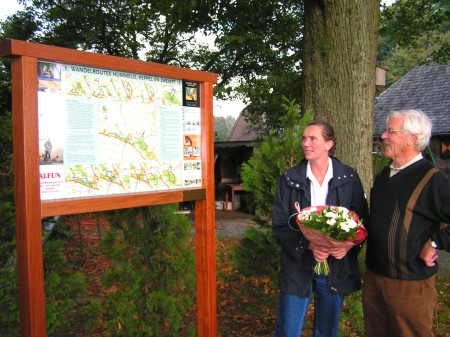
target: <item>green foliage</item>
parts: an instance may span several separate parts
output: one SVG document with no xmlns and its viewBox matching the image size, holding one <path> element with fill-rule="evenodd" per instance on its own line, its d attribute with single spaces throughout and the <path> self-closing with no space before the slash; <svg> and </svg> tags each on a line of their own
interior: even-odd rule
<svg viewBox="0 0 450 337">
<path fill-rule="evenodd" d="M 73 310 L 77 300 L 86 296 L 86 285 L 84 275 L 79 272 L 71 270 L 66 264 L 66 259 L 63 250 L 63 242 L 60 240 L 48 240 L 44 246 L 44 269 L 46 304 L 46 315 L 47 333 L 51 333 L 58 327 L 66 325 L 70 320 L 74 318 L 73 314 Z"/>
<path fill-rule="evenodd" d="M 299 118 L 299 109 L 295 101 L 284 98 L 283 108 L 286 114 L 281 118 L 281 129 L 274 129 L 265 137 L 258 150 L 243 167 L 241 172 L 244 189 L 253 193 L 256 208 L 261 211 L 262 217 L 254 217 L 259 228 L 250 228 L 245 231 L 239 245 L 233 247 L 233 263 L 242 275 L 268 276 L 274 283 L 277 279 L 279 270 L 278 262 L 280 247 L 272 233 L 270 223 L 272 203 L 279 178 L 286 169 L 292 167 L 303 158 L 302 145 L 303 132 L 308 122 L 312 121 L 312 116 L 309 111 Z M 264 264 L 255 263 L 255 261 L 265 261 Z"/>
<path fill-rule="evenodd" d="M 397 0 L 390 6 L 384 7 L 382 12 L 380 34 L 385 35 L 389 34 L 392 40 L 401 46 L 412 45 L 416 44 L 416 39 L 425 33 L 437 31 L 442 29 L 449 23 L 450 3 L 448 0 Z"/>
<path fill-rule="evenodd" d="M 279 126 L 281 97 L 284 96 L 291 100 L 299 98 L 301 94 L 300 75 L 300 67 L 303 21 L 303 1 L 279 1 L 240 0 L 224 3 L 217 13 L 217 20 L 213 26 L 212 34 L 217 36 L 214 41 L 215 49 L 208 54 L 199 55 L 200 64 L 207 64 L 206 69 L 220 74 L 220 81 L 215 89 L 216 96 L 220 98 L 242 98 L 247 106 L 245 113 L 246 120 L 258 131 L 266 131 Z"/>
<path fill-rule="evenodd" d="M 13 185 L 12 144 L 12 120 L 11 115 L 12 107 L 10 71 L 10 59 L 6 58 L 0 58 L 0 148 L 0 189 L 6 188 Z M 26 40 L 32 38 L 38 26 L 34 19 L 33 13 L 19 12 L 5 19 L 3 22 L 0 22 L 0 40 L 7 38 L 12 38 L 22 40 Z"/>
<path fill-rule="evenodd" d="M 63 251 L 62 241 L 56 240 L 51 234 L 43 247 L 44 261 L 44 282 L 46 301 L 46 316 L 47 332 L 51 333 L 56 328 L 65 324 L 71 318 L 75 301 L 86 294 L 84 278 L 81 273 L 75 272 L 66 266 L 66 261 Z M 15 232 L 15 220 L 14 195 L 12 187 L 5 187 L 0 192 L 0 212 L 1 216 L 0 237 L 0 313 L 0 336 L 18 336 L 19 322 L 17 266 L 15 251 L 16 247 Z"/>
<path fill-rule="evenodd" d="M 434 328 L 435 336 L 446 336 L 448 332 L 450 312 L 450 279 L 438 273 L 436 277 L 436 286 L 438 297 L 437 305 L 435 311 L 434 320 L 433 324 Z"/>
<path fill-rule="evenodd" d="M 292 167 L 303 158 L 302 146 L 301 146 L 303 130 L 312 119 L 310 112 L 306 112 L 302 117 L 299 117 L 299 109 L 295 100 L 289 101 L 284 99 L 285 103 L 281 106 L 285 109 L 285 114 L 281 119 L 281 128 L 271 130 L 260 145 L 257 152 L 254 153 L 248 162 L 243 165 L 241 173 L 245 190 L 252 192 L 254 196 L 256 207 L 263 215 L 270 216 L 272 204 L 278 180 L 286 168 Z"/>
<path fill-rule="evenodd" d="M 273 284 L 276 284 L 279 274 L 279 256 L 280 248 L 278 243 L 272 234 L 270 228 L 264 230 L 250 226 L 244 233 L 239 245 L 233 246 L 232 251 L 232 262 L 240 274 L 247 277 L 253 276 L 260 277 L 269 277 Z M 264 261 L 264 263 L 259 263 L 254 261 Z"/>
<path fill-rule="evenodd" d="M 9 259 L 13 254 L 15 247 L 15 221 L 14 198 L 14 193 L 13 188 L 5 188 L 2 190 L 0 190 L 0 254 L 0 266 L 5 266 Z"/>
<path fill-rule="evenodd" d="M 20 11 L 10 16 L 0 23 L 0 38 L 2 39 L 7 38 L 23 40 L 27 40 L 33 38 L 38 28 L 38 23 L 35 19 L 34 14 L 30 12 Z"/>
<path fill-rule="evenodd" d="M 365 331 L 363 317 L 362 292 L 361 290 L 346 296 L 344 304 L 341 313 L 340 321 L 339 326 L 339 336 L 365 336 Z"/>
<path fill-rule="evenodd" d="M 195 261 L 190 242 L 192 236 L 190 221 L 186 216 L 176 213 L 177 207 L 173 204 L 167 205 L 108 212 L 107 217 L 112 226 L 110 231 L 102 242 L 114 264 L 113 268 L 107 271 L 103 279 L 105 288 L 110 290 L 102 306 L 92 303 L 89 309 L 91 313 L 96 313 L 101 316 L 107 336 L 178 336 L 183 316 L 192 305 L 195 294 Z"/>
<path fill-rule="evenodd" d="M 447 41 L 443 42 L 439 49 L 432 52 L 431 57 L 430 57 L 434 62 L 444 64 L 448 62 L 450 58 L 449 56 L 450 54 L 450 43 L 448 42 L 450 39 L 447 39 Z M 447 34 L 447 37 L 450 36 L 450 34 Z"/>
<path fill-rule="evenodd" d="M 17 276 L 15 250 L 16 245 L 15 240 L 15 223 L 14 194 L 12 188 L 0 189 L 0 279 L 0 313 L 0 335 L 7 337 L 18 336 L 19 317 Z"/>
<path fill-rule="evenodd" d="M 74 309 L 77 299 L 84 297 L 86 294 L 86 287 L 84 277 L 81 273 L 75 272 L 66 266 L 66 261 L 63 251 L 63 243 L 59 240 L 48 240 L 44 247 L 44 280 L 46 307 L 46 323 L 47 333 L 51 333 L 57 328 L 66 324 L 73 318 Z M 18 280 L 17 277 L 17 262 L 15 256 L 11 255 L 7 265 L 2 264 L 0 271 L 0 311 L 3 313 L 0 316 L 0 332 L 2 336 L 18 336 L 19 332 Z"/>
<path fill-rule="evenodd" d="M 147 2 L 137 2 L 133 0 L 104 1 L 100 2 L 88 0 L 73 1 L 29 0 L 25 11 L 8 18 L 3 25 L 2 39 L 9 37 L 52 45 L 173 65 L 214 72 L 220 75 L 220 81 L 215 87 L 215 97 L 226 99 L 241 98 L 253 104 L 248 113 L 255 125 L 265 130 L 277 124 L 281 94 L 291 99 L 300 97 L 300 61 L 303 19 L 303 1 L 293 0 L 277 1 L 273 0 L 201 1 L 162 0 Z M 274 93 L 268 95 L 267 90 L 271 87 Z"/>
<path fill-rule="evenodd" d="M 227 116 L 226 118 L 222 117 L 214 117 L 214 141 L 225 141 L 227 140 L 234 125 L 236 121 L 232 116 Z"/>
<path fill-rule="evenodd" d="M 0 190 L 13 184 L 12 149 L 12 126 L 11 103 L 11 88 L 9 80 L 3 78 L 10 75 L 4 68 L 2 69 L 0 62 L 0 144 L 2 144 L 0 147 Z"/>
<path fill-rule="evenodd" d="M 384 67 L 385 67 L 389 70 L 386 75 L 386 82 L 388 87 L 400 79 L 410 71 L 419 65 L 425 64 L 431 61 L 438 61 L 445 63 L 449 60 L 444 53 L 445 48 L 448 48 L 448 43 L 450 43 L 450 32 L 439 36 L 440 41 L 437 43 L 433 37 L 425 37 L 425 36 L 418 38 L 417 43 L 413 46 L 397 47 L 392 50 L 389 57 L 381 61 Z M 431 36 L 437 36 L 438 33 L 435 33 Z"/>
<path fill-rule="evenodd" d="M 450 40 L 450 1 L 446 0 L 398 0 L 390 6 L 384 8 L 381 14 L 381 25 L 379 33 L 378 55 L 377 61 L 389 70 L 386 75 L 386 86 L 388 87 L 400 79 L 410 71 L 419 65 L 431 62 L 446 63 L 450 60 L 450 50 L 449 46 Z"/>
<path fill-rule="evenodd" d="M 450 59 L 450 51 L 448 38 L 450 23 L 450 0 L 397 0 L 391 6 L 383 7 L 381 14 L 381 26 L 379 32 L 379 45 L 378 62 L 386 66 L 391 73 L 391 68 L 397 73 L 395 77 L 397 79 L 420 63 L 431 62 L 447 63 Z M 413 67 L 409 66 L 406 72 L 398 72 L 397 67 L 407 62 L 411 62 L 417 60 Z M 385 62 L 395 56 L 394 53 L 400 53 L 396 58 L 400 58 L 400 65 L 393 60 L 392 65 Z M 407 59 L 402 62 L 401 57 Z M 393 79 L 388 82 L 392 83 Z"/>
<path fill-rule="evenodd" d="M 372 156 L 373 160 L 373 167 L 374 177 L 375 177 L 380 173 L 382 169 L 390 163 L 390 159 L 385 157 L 380 153 L 376 153 Z"/>
<path fill-rule="evenodd" d="M 300 69 L 289 69 L 289 70 L 271 74 L 265 78 L 261 78 L 247 85 L 243 85 L 236 90 L 244 92 L 249 102 L 242 113 L 251 126 L 255 131 L 264 133 L 271 129 L 279 129 L 284 114 L 283 110 L 279 108 L 286 100 L 290 101 L 299 100 L 302 93 L 302 77 Z"/>
<path fill-rule="evenodd" d="M 6 268 L 0 268 L 0 313 L 1 311 L 0 320 L 0 335 L 7 337 L 15 337 L 19 335 L 19 317 L 18 294 L 17 275 L 17 271 L 14 264 L 13 266 Z"/>
</svg>

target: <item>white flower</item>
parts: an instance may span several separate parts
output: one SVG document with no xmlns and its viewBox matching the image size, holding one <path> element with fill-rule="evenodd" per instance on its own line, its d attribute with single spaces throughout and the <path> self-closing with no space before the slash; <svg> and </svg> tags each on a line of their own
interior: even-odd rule
<svg viewBox="0 0 450 337">
<path fill-rule="evenodd" d="M 359 227 L 358 226 L 358 224 L 352 219 L 348 221 L 347 220 L 347 224 L 351 230 L 352 229 Z"/>
<path fill-rule="evenodd" d="M 336 224 L 336 220 L 331 218 L 327 220 L 326 223 L 331 226 L 335 225 Z"/>
<path fill-rule="evenodd" d="M 343 223 L 345 222 L 341 223 L 341 224 L 340 228 L 346 232 L 349 232 L 350 230 L 349 225 L 348 227 L 347 223 Z"/>
<path fill-rule="evenodd" d="M 329 218 L 335 219 L 339 217 L 338 214 L 337 214 L 333 212 L 329 212 L 325 213 L 325 215 L 328 219 Z"/>
<path fill-rule="evenodd" d="M 348 209 L 344 207 L 340 206 L 338 208 L 337 206 L 337 211 L 340 213 L 344 214 L 348 214 Z"/>
<path fill-rule="evenodd" d="M 304 212 L 300 213 L 300 216 L 301 220 L 310 220 L 311 216 L 311 212 L 305 212 L 303 213 Z"/>
</svg>

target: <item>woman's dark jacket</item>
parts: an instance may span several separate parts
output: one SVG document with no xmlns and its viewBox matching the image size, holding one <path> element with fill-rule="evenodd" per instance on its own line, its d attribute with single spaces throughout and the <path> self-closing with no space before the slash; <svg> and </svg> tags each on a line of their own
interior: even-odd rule
<svg viewBox="0 0 450 337">
<path fill-rule="evenodd" d="M 309 242 L 300 231 L 295 231 L 289 227 L 299 230 L 295 218 L 296 211 L 294 207 L 295 202 L 299 202 L 302 209 L 311 206 L 310 179 L 306 178 L 307 161 L 303 160 L 302 162 L 286 171 L 279 181 L 273 205 L 272 230 L 281 245 L 281 265 L 279 285 L 280 291 L 289 294 L 305 297 L 309 296 L 313 274 L 313 264 L 314 258 L 312 253 L 308 248 Z M 363 221 L 368 218 L 368 205 L 360 178 L 354 169 L 342 163 L 335 158 L 331 158 L 333 167 L 333 177 L 329 182 L 329 189 L 327 197 L 327 204 L 345 207 L 356 212 Z M 360 289 L 361 283 L 357 258 L 361 246 L 357 245 L 351 249 L 343 259 L 339 260 L 329 255 L 327 260 L 330 267 L 330 272 L 328 276 L 328 287 L 330 292 L 336 294 L 347 294 Z"/>
</svg>

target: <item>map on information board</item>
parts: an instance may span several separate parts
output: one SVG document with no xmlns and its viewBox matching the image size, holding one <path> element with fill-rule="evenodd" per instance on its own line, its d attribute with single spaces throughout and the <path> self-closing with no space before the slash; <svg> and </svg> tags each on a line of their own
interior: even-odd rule
<svg viewBox="0 0 450 337">
<path fill-rule="evenodd" d="M 46 62 L 38 62 L 38 108 L 41 200 L 46 200 L 136 193 L 195 187 L 201 186 L 201 151 L 200 106 L 186 103 L 186 84 L 181 80 L 84 66 Z M 199 85 L 188 83 L 199 92 Z"/>
</svg>

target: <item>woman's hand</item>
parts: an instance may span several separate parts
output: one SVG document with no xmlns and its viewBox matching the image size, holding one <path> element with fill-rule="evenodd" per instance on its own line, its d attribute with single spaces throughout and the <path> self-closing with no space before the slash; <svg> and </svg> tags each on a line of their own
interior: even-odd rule
<svg viewBox="0 0 450 337">
<path fill-rule="evenodd" d="M 337 259 L 341 259 L 344 258 L 351 247 L 349 245 L 348 247 L 340 248 L 331 248 L 330 251 L 330 255 Z"/>
<path fill-rule="evenodd" d="M 317 262 L 321 262 L 327 259 L 330 254 L 330 250 L 328 247 L 322 246 L 317 245 L 311 242 L 310 243 L 307 249 L 311 250 Z"/>
</svg>

